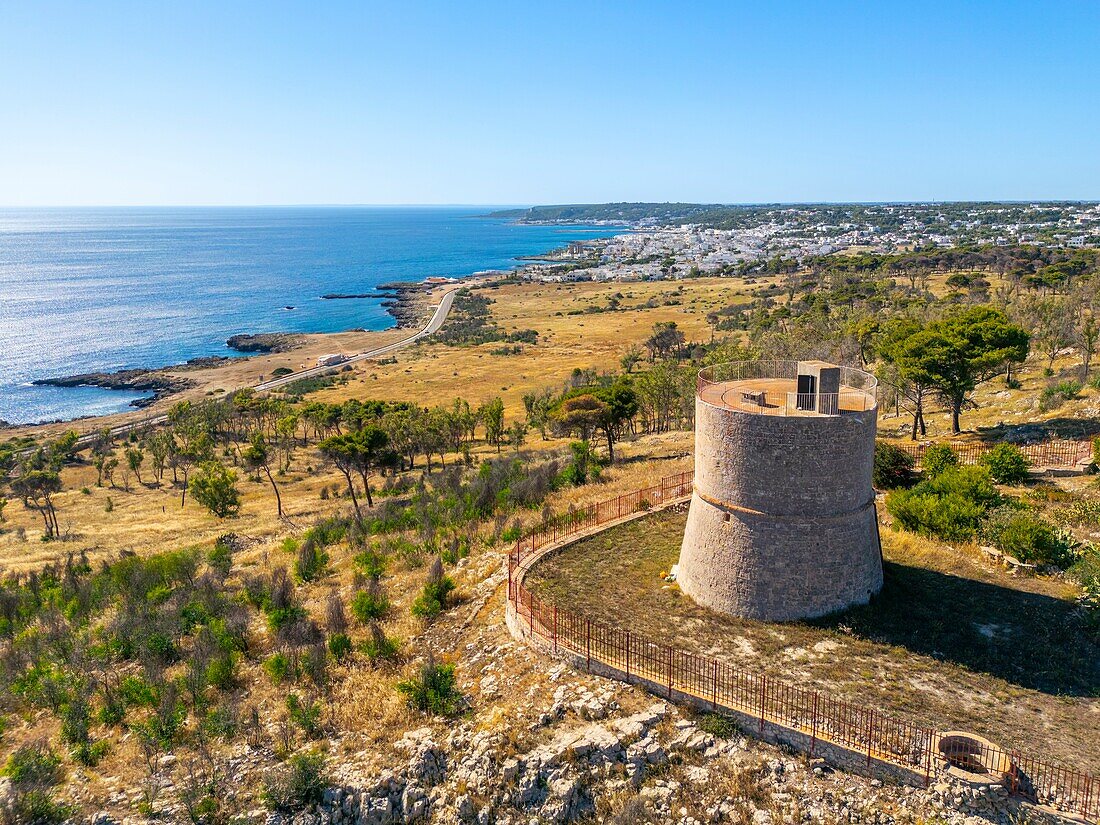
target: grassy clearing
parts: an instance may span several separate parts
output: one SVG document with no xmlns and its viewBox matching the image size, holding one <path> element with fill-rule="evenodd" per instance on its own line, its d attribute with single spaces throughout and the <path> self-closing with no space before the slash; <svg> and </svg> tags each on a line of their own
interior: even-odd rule
<svg viewBox="0 0 1100 825">
<path fill-rule="evenodd" d="M 885 588 L 873 604 L 814 622 L 773 624 L 724 617 L 700 607 L 659 576 L 677 561 L 686 515 L 665 512 L 605 531 L 539 564 L 527 581 L 537 592 L 604 622 L 624 626 L 655 641 L 669 643 L 805 686 L 813 686 L 942 728 L 973 729 L 1006 746 L 1014 745 L 1097 770 L 1100 766 L 1100 646 L 1087 632 L 1073 603 L 1074 588 L 1059 579 L 1019 578 L 986 566 L 972 554 L 884 530 Z"/>
</svg>

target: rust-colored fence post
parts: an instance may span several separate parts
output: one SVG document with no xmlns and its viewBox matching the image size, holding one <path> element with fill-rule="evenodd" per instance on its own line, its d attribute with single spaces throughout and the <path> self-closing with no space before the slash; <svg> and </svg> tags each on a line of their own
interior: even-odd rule
<svg viewBox="0 0 1100 825">
<path fill-rule="evenodd" d="M 630 639 L 630 632 L 625 630 L 626 644 L 626 669 L 627 681 L 629 681 L 631 674 L 630 649 L 631 648 Z"/>
<path fill-rule="evenodd" d="M 668 649 L 667 664 L 667 679 L 668 697 L 671 701 L 672 694 L 673 674 L 673 648 L 670 644 L 667 648 Z"/>
<path fill-rule="evenodd" d="M 718 673 L 718 662 L 715 658 L 712 662 L 712 711 L 716 711 L 717 707 Z"/>
<path fill-rule="evenodd" d="M 553 624 L 552 631 L 553 649 L 555 654 L 557 653 L 558 645 L 558 608 L 556 602 L 553 607 Z"/>
<path fill-rule="evenodd" d="M 813 691 L 811 731 L 811 743 L 809 753 L 810 758 L 813 758 L 816 745 L 817 728 L 818 720 L 818 707 L 819 695 L 817 691 Z"/>
<path fill-rule="evenodd" d="M 928 729 L 928 740 L 925 749 L 925 788 L 927 789 L 930 784 L 930 779 L 932 756 L 932 752 L 935 733 L 934 729 Z"/>
<path fill-rule="evenodd" d="M 761 736 L 763 735 L 765 716 L 766 695 L 767 679 L 766 675 L 761 677 L 760 706 L 760 722 L 759 729 Z"/>
<path fill-rule="evenodd" d="M 1018 784 L 1019 779 L 1018 774 L 1019 769 L 1018 758 L 1018 751 L 1014 749 L 1011 753 L 1010 758 L 1010 788 L 1009 786 L 1010 795 L 1016 795 L 1019 789 Z"/>
<path fill-rule="evenodd" d="M 870 768 L 872 753 L 872 747 L 874 731 L 874 709 L 872 708 L 868 710 L 867 746 L 866 765 L 868 769 Z"/>
<path fill-rule="evenodd" d="M 586 618 L 586 647 L 587 671 L 591 673 L 591 662 L 592 658 L 591 651 L 591 619 Z"/>
</svg>

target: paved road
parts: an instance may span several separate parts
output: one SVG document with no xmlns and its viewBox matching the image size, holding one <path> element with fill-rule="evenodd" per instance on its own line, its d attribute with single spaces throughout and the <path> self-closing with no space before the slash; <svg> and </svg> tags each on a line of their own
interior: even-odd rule
<svg viewBox="0 0 1100 825">
<path fill-rule="evenodd" d="M 257 384 L 252 388 L 257 391 L 266 391 L 291 383 L 300 379 L 318 376 L 339 371 L 347 364 L 379 357 L 409 345 L 438 331 L 445 321 L 451 309 L 458 286 L 444 294 L 427 325 L 417 332 L 396 342 L 354 355 L 339 364 L 309 368 Z M 167 415 L 162 413 L 139 420 L 118 425 L 110 428 L 112 435 L 126 435 L 132 431 L 163 423 L 167 420 Z M 81 436 L 77 443 L 78 448 L 87 446 L 99 435 L 95 431 Z"/>
<path fill-rule="evenodd" d="M 445 294 L 429 322 L 423 329 L 404 339 L 372 350 L 354 355 L 336 365 L 314 367 L 279 377 L 256 385 L 254 389 L 258 391 L 269 390 L 305 378 L 313 377 L 340 370 L 345 364 L 375 358 L 404 347 L 436 332 L 441 328 L 450 310 L 457 290 L 451 290 Z"/>
</svg>

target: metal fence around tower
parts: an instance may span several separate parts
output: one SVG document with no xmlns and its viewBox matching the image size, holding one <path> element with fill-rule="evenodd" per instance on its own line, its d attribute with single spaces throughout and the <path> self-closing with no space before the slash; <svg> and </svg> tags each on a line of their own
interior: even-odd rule
<svg viewBox="0 0 1100 825">
<path fill-rule="evenodd" d="M 1062 440 L 1049 440 L 1047 441 L 1017 445 L 1032 466 L 1043 467 L 1074 467 L 1092 457 L 1092 441 Z M 959 458 L 961 464 L 975 464 L 997 445 L 978 442 L 948 443 Z M 913 457 L 919 465 L 927 449 L 941 444 L 896 444 L 900 449 Z"/>
<path fill-rule="evenodd" d="M 679 693 L 718 711 L 732 711 L 758 721 L 760 733 L 773 724 L 807 737 L 810 756 L 828 743 L 865 758 L 868 770 L 879 760 L 924 776 L 926 785 L 943 763 L 939 732 L 933 727 L 895 717 L 861 703 L 855 704 L 811 687 L 803 687 L 651 640 L 625 629 L 603 623 L 554 602 L 539 598 L 523 584 L 520 568 L 535 562 L 543 550 L 596 528 L 686 497 L 691 492 L 693 473 L 687 472 L 662 479 L 658 484 L 574 511 L 559 523 L 548 525 L 518 540 L 508 556 L 508 600 L 516 619 L 531 636 L 541 639 L 556 652 L 568 652 L 585 661 L 590 668 L 594 662 L 624 674 L 628 680 L 645 682 L 650 690 L 672 698 Z M 1100 821 L 1100 776 L 1055 764 L 1041 756 L 981 744 L 965 753 L 965 766 L 999 766 L 996 777 L 1011 795 L 1081 816 L 1090 821 Z"/>
</svg>

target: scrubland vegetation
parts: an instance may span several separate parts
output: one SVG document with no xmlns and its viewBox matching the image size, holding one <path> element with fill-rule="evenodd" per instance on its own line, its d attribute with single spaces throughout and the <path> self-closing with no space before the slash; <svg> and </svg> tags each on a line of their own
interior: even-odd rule
<svg viewBox="0 0 1100 825">
<path fill-rule="evenodd" d="M 16 804 L 45 822 L 64 819 L 84 778 L 111 774 L 136 795 L 111 804 L 146 813 L 174 809 L 196 822 L 213 822 L 249 803 L 293 811 L 318 795 L 334 748 L 383 749 L 404 731 L 439 715 L 503 724 L 463 686 L 466 630 L 451 618 L 459 608 L 475 626 L 501 607 L 492 583 L 504 549 L 526 529 L 569 516 L 569 510 L 688 467 L 696 372 L 703 365 L 750 358 L 823 357 L 876 371 L 883 383 L 881 430 L 899 442 L 924 434 L 1007 442 L 974 466 L 960 466 L 948 449 L 926 451 L 920 467 L 883 442 L 874 479 L 886 496 L 888 588 L 880 607 L 818 627 L 734 629 L 752 641 L 745 666 L 774 668 L 788 652 L 826 641 L 853 645 L 858 661 L 814 654 L 806 673 L 904 712 L 937 714 L 969 690 L 986 701 L 1050 709 L 1045 735 L 1066 755 L 1081 744 L 1065 733 L 1075 705 L 1095 701 L 1100 680 L 1085 667 L 1095 653 L 1100 564 L 1090 543 L 1100 526 L 1100 504 L 1090 476 L 1047 484 L 1033 481 L 1006 437 L 1100 433 L 1091 365 L 1097 260 L 1091 253 L 1018 250 L 897 258 L 829 258 L 796 267 L 774 262 L 735 279 L 700 279 L 661 284 L 497 285 L 463 294 L 440 342 L 324 380 L 262 395 L 243 391 L 175 404 L 166 424 L 117 439 L 104 431 L 84 450 L 74 437 L 11 440 L 0 446 L 0 743 Z M 616 606 L 657 607 L 677 598 L 655 582 L 675 559 L 676 524 L 670 524 L 655 555 L 644 536 L 605 534 L 607 553 L 642 565 L 610 582 L 611 556 L 593 555 L 568 574 L 569 587 L 637 584 Z M 921 605 L 930 624 L 940 596 L 991 610 L 993 631 L 935 626 L 925 637 L 902 632 L 892 614 Z M 264 754 L 266 779 L 230 776 L 225 754 L 242 747 Z M 958 680 L 933 700 L 900 671 L 915 659 L 929 678 Z M 1012 670 L 1004 651 L 1022 642 L 1045 655 L 1042 675 L 1027 661 Z M 1023 564 L 1011 578 L 976 548 L 988 545 Z M 667 630 L 703 640 L 695 612 Z M 172 791 L 164 791 L 166 756 L 178 759 Z M 1018 737 L 1011 719 L 993 733 Z M 102 802 L 112 789 L 87 791 Z M 1059 711 L 1060 692 L 1075 698 Z"/>
</svg>

